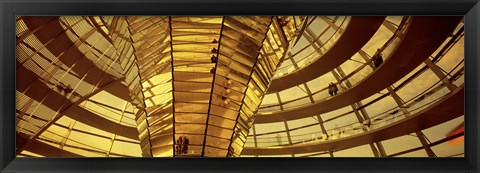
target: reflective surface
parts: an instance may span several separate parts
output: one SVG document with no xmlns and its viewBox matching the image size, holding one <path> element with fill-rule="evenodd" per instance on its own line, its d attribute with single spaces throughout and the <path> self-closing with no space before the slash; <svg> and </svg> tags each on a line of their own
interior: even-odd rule
<svg viewBox="0 0 480 173">
<path fill-rule="evenodd" d="M 380 51 L 376 51 L 373 55 L 368 55 L 365 51 L 361 50 L 350 60 L 340 66 L 348 68 L 337 68 L 335 73 L 344 73 L 344 77 L 335 82 L 339 85 L 339 93 L 347 89 L 347 85 L 354 85 L 366 77 L 374 71 L 370 66 L 374 64 L 372 58 L 381 53 L 383 56 L 385 61 L 396 47 L 401 39 L 399 36 L 403 35 L 408 25 L 408 20 L 405 16 L 404 21 L 400 23 L 401 27 L 396 28 L 395 33 L 383 32 L 376 32 L 383 37 L 389 37 L 383 45 L 379 47 Z M 280 103 L 282 108 L 285 109 L 297 107 L 310 104 L 309 97 L 313 97 L 314 103 L 329 97 L 327 90 L 329 81 L 335 81 L 334 76 L 332 72 L 311 80 L 307 83 L 283 90 L 279 92 L 280 98 L 276 99 L 276 93 L 267 94 L 267 99 L 263 103 L 259 111 L 261 113 L 280 109 Z M 306 88 L 307 86 L 311 93 L 308 93 Z M 364 47 L 370 47 L 368 44 Z M 272 102 L 276 104 L 271 104 Z"/>
<path fill-rule="evenodd" d="M 450 37 L 432 54 L 431 58 L 391 86 L 392 92 L 387 88 L 363 100 L 357 104 L 319 115 L 314 114 L 310 117 L 283 122 L 255 124 L 248 138 L 246 146 L 247 150 L 254 151 L 256 147 L 280 148 L 305 144 L 327 143 L 332 140 L 355 137 L 371 130 L 387 127 L 391 124 L 402 120 L 406 115 L 418 113 L 430 105 L 436 103 L 451 91 L 450 83 L 460 87 L 463 83 L 463 23 L 460 23 Z M 459 136 L 453 137 L 445 136 L 463 122 L 463 116 L 452 120 L 424 130 L 420 131 L 425 137 L 433 155 L 428 154 L 420 142 L 418 134 L 409 134 L 380 142 L 338 151 L 322 151 L 307 153 L 294 153 L 287 155 L 264 155 L 260 154 L 256 155 L 246 154 L 241 157 L 352 157 L 379 157 L 383 156 L 400 157 L 463 157 L 463 144 L 451 144 L 445 141 L 457 140 Z M 283 98 L 289 98 L 299 94 L 290 89 L 278 93 L 270 98 L 282 100 L 283 105 L 269 108 L 272 110 L 288 109 L 288 102 L 283 101 Z M 306 104 L 316 101 L 311 95 L 307 95 L 302 103 Z M 370 121 L 359 121 L 358 116 L 367 115 Z M 298 87 L 303 89 L 305 93 L 310 89 L 306 85 Z M 398 95 L 401 106 L 397 103 L 394 95 Z M 436 66 L 427 65 L 429 61 L 434 62 Z M 383 155 L 375 152 L 379 152 L 384 149 Z M 436 73 L 440 71 L 444 74 Z M 343 88 L 339 88 L 341 93 Z"/>
<path fill-rule="evenodd" d="M 303 17 L 283 16 L 279 17 L 265 16 L 185 17 L 120 16 L 112 17 L 17 17 L 17 42 L 17 76 L 19 81 L 17 91 L 17 111 L 19 139 L 17 153 L 27 156 L 39 141 L 48 145 L 58 146 L 62 156 L 129 156 L 160 157 L 178 156 L 187 157 L 223 157 L 240 155 L 256 111 L 275 71 L 302 23 Z M 133 143 L 134 147 L 118 147 L 123 142 L 125 146 Z"/>
<path fill-rule="evenodd" d="M 312 62 L 319 58 L 332 47 L 341 36 L 343 32 L 348 25 L 350 17 L 346 16 L 313 16 L 308 19 L 307 23 L 306 30 L 303 34 L 299 39 L 298 46 L 293 47 L 291 51 L 287 55 L 284 60 L 284 61 L 275 74 L 275 78 L 281 77 L 287 74 L 292 73 L 305 66 L 307 66 Z M 316 33 L 320 33 L 317 37 Z"/>
<path fill-rule="evenodd" d="M 349 27 L 353 17 L 345 16 L 154 16 L 95 16 L 33 17 L 17 16 L 17 92 L 17 156 L 24 157 L 264 157 L 463 157 L 463 133 L 448 135 L 463 123 L 463 116 L 409 134 L 402 134 L 398 137 L 345 148 L 321 149 L 297 152 L 287 148 L 328 144 L 347 139 L 358 138 L 407 120 L 410 115 L 419 115 L 433 105 L 441 103 L 451 93 L 463 85 L 463 21 L 420 66 L 411 68 L 401 79 L 365 98 L 321 114 L 302 112 L 307 117 L 271 122 L 254 121 L 271 112 L 283 112 L 327 101 L 338 96 L 328 96 L 328 83 L 335 82 L 339 90 L 338 95 L 349 94 L 351 88 L 362 84 L 375 73 L 374 59 L 381 53 L 386 64 L 390 61 L 391 55 L 401 44 L 417 44 L 413 42 L 401 43 L 409 30 L 412 17 L 388 16 L 375 33 L 356 54 L 329 72 L 297 86 L 276 91 L 267 91 L 272 81 L 294 74 L 318 60 L 335 45 Z M 285 148 L 282 154 L 265 154 L 261 149 L 266 148 Z M 257 154 L 250 152 L 259 149 Z"/>
</svg>

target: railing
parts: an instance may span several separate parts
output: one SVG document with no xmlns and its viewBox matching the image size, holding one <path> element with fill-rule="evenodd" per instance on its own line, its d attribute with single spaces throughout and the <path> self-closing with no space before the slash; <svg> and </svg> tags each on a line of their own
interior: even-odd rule
<svg viewBox="0 0 480 173">
<path fill-rule="evenodd" d="M 438 145 L 443 144 L 451 140 L 464 136 L 464 133 L 463 132 L 450 136 L 446 137 L 437 141 L 428 144 L 429 147 L 433 147 Z M 415 147 L 415 148 L 405 150 L 400 152 L 388 155 L 385 157 L 390 157 L 403 156 L 401 155 L 412 153 L 416 151 L 424 149 L 425 148 L 423 146 Z M 316 152 L 311 154 L 298 156 L 297 155 L 294 157 L 311 157 L 320 155 L 327 154 L 330 152 L 328 151 L 322 151 L 320 152 Z M 443 157 L 455 157 L 459 156 L 464 155 L 463 151 L 462 153 L 458 153 L 450 155 L 444 156 L 440 156 Z"/>
<path fill-rule="evenodd" d="M 285 58 L 283 63 L 277 70 L 274 76 L 274 79 L 293 72 L 298 70 L 319 58 L 331 48 L 341 36 L 348 25 L 351 18 L 349 17 L 345 17 L 340 24 L 336 29 L 332 27 L 328 26 L 326 30 L 317 36 L 311 43 L 306 45 L 297 52 L 292 55 Z M 309 48 L 312 48 L 315 43 L 319 40 L 324 37 L 328 37 L 323 45 L 319 47 L 321 52 L 314 50 L 306 55 L 300 54 Z M 285 61 L 289 61 L 292 57 L 297 64 L 298 62 L 298 69 L 292 64 L 286 65 Z M 335 31 L 330 35 L 325 35 L 329 29 L 335 29 Z"/>
<path fill-rule="evenodd" d="M 100 91 L 104 86 L 99 86 L 100 82 L 93 84 L 86 82 L 86 78 L 91 75 L 93 68 L 99 68 L 106 72 L 100 75 L 103 77 L 113 75 L 114 80 L 122 80 L 122 76 L 115 66 L 120 57 L 115 55 L 109 57 L 106 52 L 89 57 L 94 57 L 97 59 L 90 59 L 96 66 L 87 67 L 85 74 L 79 75 L 73 70 L 79 66 L 78 63 L 82 58 L 78 58 L 72 66 L 66 66 L 60 61 L 59 57 L 65 54 L 71 49 L 76 49 L 87 52 L 101 52 L 95 47 L 101 45 L 108 44 L 99 40 L 95 41 L 91 44 L 86 40 L 98 37 L 92 37 L 92 33 L 101 32 L 88 24 L 88 19 L 84 18 L 65 18 L 61 17 L 49 22 L 59 22 L 58 27 L 64 30 L 61 34 L 55 35 L 47 42 L 43 43 L 35 36 L 29 37 L 20 41 L 24 44 L 17 44 L 17 68 L 24 68 L 37 75 L 42 84 L 40 86 L 45 85 L 45 89 L 50 89 L 44 97 L 43 95 L 41 100 L 36 100 L 27 95 L 27 91 L 34 89 L 34 84 L 30 85 L 23 93 L 17 92 L 18 105 L 22 105 L 17 110 L 17 132 L 24 133 L 33 138 L 38 136 L 60 117 L 65 113 L 60 110 L 52 110 L 45 105 L 50 104 L 59 106 L 67 109 L 72 106 L 76 105 Z M 61 52 L 59 56 L 52 55 L 47 49 L 47 45 L 61 37 L 63 33 L 72 41 L 72 45 Z M 61 95 L 61 90 L 64 90 L 63 98 L 66 98 L 61 102 L 54 102 L 44 103 L 45 99 L 51 94 L 57 93 Z M 37 28 L 25 28 L 25 34 L 32 35 L 40 30 Z M 111 46 L 107 46 L 106 50 L 111 50 Z M 66 86 L 71 84 L 71 88 Z M 81 50 L 79 45 L 83 46 Z"/>
<path fill-rule="evenodd" d="M 451 136 L 446 137 L 440 140 L 433 142 L 427 145 L 430 147 L 433 147 L 437 145 L 442 144 L 449 141 L 457 138 L 462 137 L 464 136 L 464 132 L 460 132 L 462 133 L 458 133 Z M 410 149 L 396 153 L 386 156 L 388 157 L 393 157 L 397 156 L 414 152 L 420 150 L 424 149 L 424 146 L 419 146 L 421 147 L 418 147 Z M 461 154 L 456 154 L 448 156 L 445 157 L 456 157 L 454 156 L 465 154 L 463 153 L 459 153 Z"/>
<path fill-rule="evenodd" d="M 389 56 L 395 49 L 397 45 L 403 37 L 401 37 L 409 26 L 412 17 L 405 17 L 394 34 L 380 49 L 381 50 L 371 57 L 376 57 L 378 54 L 383 53 L 384 62 Z M 365 68 L 372 64 L 373 58 L 368 57 L 371 59 L 347 75 L 337 82 L 339 84 L 343 83 L 346 84 L 347 80 L 353 85 L 359 82 L 375 70 L 373 69 Z M 261 105 L 259 112 L 267 112 L 279 110 L 278 106 L 282 103 L 284 109 L 294 108 L 303 106 L 312 103 L 289 104 L 309 97 L 311 96 L 307 95 L 302 97 L 280 103 Z M 326 98 L 330 97 L 326 91 L 328 90 L 328 86 L 326 86 L 321 89 L 317 91 L 312 93 L 312 98 L 318 98 L 314 102 L 320 101 Z M 339 90 L 341 92 L 345 91 L 347 88 L 340 87 Z"/>
<path fill-rule="evenodd" d="M 327 134 L 325 134 L 321 131 L 316 131 L 314 132 L 296 135 L 291 135 L 292 145 L 297 144 L 319 141 L 326 141 L 355 135 L 375 129 L 386 126 L 407 117 L 404 113 L 399 113 L 400 109 L 404 108 L 408 110 L 408 113 L 413 114 L 432 104 L 448 95 L 449 93 L 439 96 L 435 99 L 433 94 L 446 87 L 441 81 L 450 75 L 457 77 L 450 80 L 454 82 L 463 76 L 463 65 L 464 61 L 462 60 L 443 78 L 438 80 L 437 82 L 416 96 L 406 101 L 405 102 L 405 107 L 397 106 L 380 113 L 361 123 L 357 122 L 349 123 L 349 124 L 327 130 Z M 277 133 L 256 134 L 256 142 L 259 147 L 276 146 L 281 146 L 288 141 L 287 137 L 280 135 L 280 139 L 278 136 L 274 137 L 258 137 L 264 135 L 273 135 L 285 133 L 285 130 Z M 246 143 L 248 147 L 254 146 L 253 136 L 249 136 Z M 420 103 L 425 102 L 429 96 L 431 101 L 418 105 Z M 324 123 L 332 120 L 339 117 L 335 117 L 324 121 Z M 451 74 L 458 69 L 459 71 L 454 74 Z M 318 125 L 318 122 L 312 125 Z M 282 142 L 282 145 L 278 144 Z"/>
</svg>

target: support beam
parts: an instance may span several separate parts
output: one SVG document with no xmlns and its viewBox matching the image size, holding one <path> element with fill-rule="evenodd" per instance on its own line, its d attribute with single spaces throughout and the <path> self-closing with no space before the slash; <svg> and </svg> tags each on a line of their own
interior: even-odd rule
<svg viewBox="0 0 480 173">
<path fill-rule="evenodd" d="M 257 136 L 256 138 L 257 134 L 256 136 L 257 132 L 256 134 L 255 124 L 253 124 L 252 127 L 253 131 L 254 145 L 255 148 L 258 147 L 257 140 Z M 253 155 L 256 157 L 258 157 L 258 155 Z"/>
<path fill-rule="evenodd" d="M 125 115 L 125 112 L 127 108 L 130 103 L 129 102 L 125 102 L 124 106 L 122 110 L 120 120 L 119 119 L 118 124 L 121 124 L 123 119 Z M 117 134 L 112 134 L 111 141 L 110 139 L 111 143 L 111 144 L 107 153 L 107 157 L 109 156 L 113 147 L 113 145 L 117 136 Z"/>
<path fill-rule="evenodd" d="M 429 59 L 427 59 L 423 62 L 429 67 L 429 69 L 433 71 L 436 76 L 440 79 L 447 88 L 451 91 L 455 90 L 457 87 L 450 81 L 445 73 L 441 70 L 439 66 L 434 63 Z"/>
<path fill-rule="evenodd" d="M 422 133 L 424 132 L 418 131 L 416 132 L 415 133 L 419 139 L 424 148 L 427 153 L 429 157 L 437 157 L 436 155 L 431 148 L 429 142 L 428 144 L 426 136 Z"/>
<path fill-rule="evenodd" d="M 253 134 L 254 144 L 255 147 L 258 147 L 256 133 L 255 125 L 252 125 Z"/>
<path fill-rule="evenodd" d="M 461 116 L 464 115 L 463 105 L 464 103 L 464 85 L 462 85 L 453 92 L 448 94 L 444 97 L 433 104 L 409 117 L 383 127 L 359 134 L 354 137 L 338 138 L 340 139 L 333 140 L 326 142 L 321 142 L 309 143 L 301 145 L 285 146 L 281 148 L 263 147 L 253 148 L 249 147 L 245 147 L 242 154 L 247 155 L 259 154 L 266 155 L 275 155 L 297 153 L 295 154 L 308 153 L 313 150 L 318 151 L 324 151 L 334 147 L 338 150 L 346 149 L 371 143 L 377 141 L 382 141 L 391 139 L 435 126 Z"/>
<path fill-rule="evenodd" d="M 320 16 L 320 18 L 324 21 L 331 27 L 332 27 L 337 30 L 338 28 L 339 30 L 339 26 L 336 25 L 332 19 L 331 19 L 326 16 Z M 343 29 L 340 28 L 339 32 L 343 32 Z"/>
<path fill-rule="evenodd" d="M 390 31 L 393 33 L 395 33 L 398 27 L 398 26 L 393 25 L 390 21 L 386 20 L 383 20 L 385 21 L 381 24 L 384 26 Z"/>
<path fill-rule="evenodd" d="M 292 143 L 291 137 L 287 122 L 285 121 L 284 120 L 284 124 L 286 131 L 289 144 L 290 146 Z"/>
<path fill-rule="evenodd" d="M 375 157 L 381 157 L 380 154 L 380 153 L 375 146 L 374 143 L 370 143 L 369 145 Z"/>
<path fill-rule="evenodd" d="M 43 102 L 45 105 L 53 110 L 59 110 L 59 112 L 48 122 L 39 129 L 36 133 L 29 138 L 32 139 L 23 146 L 17 148 L 17 154 L 19 153 L 32 142 L 53 124 L 59 119 L 65 115 L 69 116 L 71 118 L 97 128 L 113 133 L 117 133 L 129 138 L 134 139 L 138 139 L 138 133 L 134 132 L 128 127 L 116 124 L 79 106 L 79 104 L 88 99 L 94 95 L 114 85 L 120 85 L 124 78 L 119 79 L 106 84 L 106 85 L 82 97 L 74 102 L 67 101 L 65 104 L 62 102 L 54 102 L 50 100 L 60 100 L 62 96 L 52 89 L 48 87 L 45 83 L 40 82 L 36 77 L 37 81 L 33 83 L 38 90 L 45 91 L 45 93 L 52 93 L 46 96 L 52 99 L 47 99 L 46 102 Z M 23 71 L 22 76 L 26 78 L 35 78 L 34 73 L 28 70 L 29 69 L 19 68 Z M 41 101 L 37 94 L 43 94 L 36 92 L 28 92 L 24 94 L 26 94 L 40 102 Z M 19 86 L 17 89 L 26 87 Z M 18 91 L 22 93 L 22 90 Z"/>
<path fill-rule="evenodd" d="M 388 87 L 387 89 L 392 97 L 398 105 L 403 114 L 407 117 L 411 116 L 411 115 L 405 104 L 392 88 L 393 87 Z M 426 138 L 422 132 L 420 131 L 416 131 L 418 132 L 414 132 L 418 135 L 417 136 L 422 144 L 429 157 L 436 157 L 436 156 L 433 151 L 430 147 L 425 138 Z"/>
<path fill-rule="evenodd" d="M 64 150 L 45 143 L 40 141 L 35 140 L 31 140 L 28 136 L 20 133 L 17 133 L 16 138 L 17 143 L 17 147 L 23 143 L 28 142 L 26 141 L 31 141 L 32 145 L 30 145 L 24 150 L 34 153 L 44 156 L 59 157 L 83 157 L 83 156 Z M 17 155 L 19 154 L 18 152 Z"/>
<path fill-rule="evenodd" d="M 285 75 L 272 81 L 268 91 L 268 93 L 279 91 L 304 83 L 329 72 L 346 61 L 362 48 L 375 33 L 379 28 L 386 17 L 352 17 L 347 27 L 342 35 L 328 51 L 324 53 L 308 66 L 294 72 Z M 323 68 L 316 68 L 321 65 Z"/>
<path fill-rule="evenodd" d="M 320 49 L 323 45 L 323 44 L 320 39 L 316 39 L 316 37 L 313 31 L 309 28 L 306 29 L 306 34 L 304 34 L 305 39 L 309 42 L 309 43 L 315 50 L 315 51 L 321 55 L 323 55 L 323 53 L 321 49 Z M 322 35 L 317 36 L 320 37 Z"/>
<path fill-rule="evenodd" d="M 59 147 L 60 149 L 64 149 L 62 148 L 64 147 L 66 142 L 70 135 L 76 122 L 74 119 L 72 123 L 71 122 L 66 133 L 62 139 L 61 143 Z"/>
<path fill-rule="evenodd" d="M 88 44 L 82 40 L 89 39 L 96 29 L 93 25 L 89 32 L 81 36 L 75 41 L 71 40 L 66 32 L 68 29 L 75 33 L 71 28 L 71 26 L 66 26 L 70 28 L 64 29 L 61 18 L 57 18 L 52 21 L 44 21 L 48 26 L 43 27 L 36 32 L 34 34 L 42 44 L 45 44 L 47 49 L 60 61 L 74 72 L 80 76 L 84 76 L 83 80 L 93 85 L 97 85 L 102 86 L 118 78 L 108 73 L 103 69 L 99 68 L 94 62 L 87 58 L 85 53 L 84 53 L 75 45 L 79 43 L 85 44 L 91 48 L 95 48 L 91 45 L 87 45 Z M 37 28 L 44 23 L 36 21 L 38 19 L 33 17 L 31 18 L 24 18 L 23 20 L 28 28 L 34 30 Z M 55 41 L 49 43 L 51 39 L 55 39 Z M 111 62 L 115 64 L 115 61 Z M 102 55 L 103 57 L 107 55 Z"/>
<path fill-rule="evenodd" d="M 393 87 L 389 86 L 391 87 L 387 87 L 388 92 L 389 92 L 391 97 L 392 97 L 399 107 L 400 111 L 402 111 L 402 112 L 405 117 L 407 117 L 411 115 L 407 108 L 407 105 L 405 105 L 404 101 L 400 98 L 393 88 Z"/>
<path fill-rule="evenodd" d="M 379 142 L 376 142 L 377 147 L 382 157 L 386 157 L 387 156 L 385 150 L 381 141 L 377 141 Z"/>
<path fill-rule="evenodd" d="M 328 140 L 328 133 L 325 128 L 323 122 L 323 120 L 320 115 L 318 115 L 316 116 L 319 122 L 320 128 L 322 129 L 322 133 L 326 135 L 326 139 L 323 140 Z M 332 150 L 328 150 L 328 152 L 330 156 L 330 157 L 334 157 L 333 152 Z M 323 139 L 323 136 L 322 137 Z"/>
<path fill-rule="evenodd" d="M 284 111 L 282 110 L 284 110 L 283 105 L 281 98 L 279 94 L 279 92 L 275 92 L 275 93 L 277 97 L 278 102 L 279 100 L 279 104 L 280 110 Z"/>
<path fill-rule="evenodd" d="M 286 129 L 287 137 L 289 144 L 290 145 L 292 145 L 291 135 L 290 134 L 290 130 L 289 130 L 287 121 L 284 121 L 285 129 Z M 293 152 L 292 154 L 291 154 L 293 158 L 294 156 Z"/>
<path fill-rule="evenodd" d="M 362 125 L 365 120 L 370 120 L 370 119 L 367 112 L 363 109 L 358 110 L 358 107 L 360 107 L 364 105 L 360 101 L 351 105 L 352 108 L 356 116 L 359 123 Z M 342 68 L 340 66 L 335 69 L 339 72 L 338 73 L 334 70 L 332 70 L 332 72 L 337 81 L 342 81 L 340 80 L 346 77 L 346 76 Z M 375 157 L 380 157 L 385 156 L 378 151 L 374 144 L 378 144 L 377 145 L 379 144 L 375 142 L 374 143 L 370 143 L 370 147 L 371 147 L 373 154 L 374 152 Z M 352 87 L 352 85 L 350 81 L 349 80 L 345 80 L 346 86 L 347 89 Z M 370 129 L 364 128 L 361 129 L 364 131 L 366 131 Z M 337 84 L 340 85 L 341 83 Z"/>
<path fill-rule="evenodd" d="M 305 86 L 306 92 L 307 94 L 311 103 L 314 103 L 315 102 L 313 96 L 313 95 L 310 89 L 306 83 L 303 83 L 304 88 Z"/>
<path fill-rule="evenodd" d="M 182 144 L 177 144 L 177 139 L 180 139 L 180 137 L 176 138 L 176 131 L 175 124 L 176 126 L 175 111 L 175 82 L 174 74 L 175 70 L 174 59 L 173 37 L 172 17 L 170 15 L 168 18 L 168 31 L 170 40 L 169 44 L 170 48 L 170 61 L 171 75 L 172 81 L 171 79 L 172 95 L 172 105 L 173 111 L 171 112 L 172 116 L 172 137 L 173 141 L 172 150 L 173 151 L 172 156 L 175 157 L 177 153 L 179 153 L 176 148 L 180 148 L 181 147 L 183 148 Z M 152 136 L 150 136 L 150 142 L 152 142 Z M 204 148 L 202 151 L 202 157 L 204 153 Z M 207 122 L 206 122 L 208 125 L 208 115 L 207 118 Z M 147 112 L 147 117 L 149 113 L 150 114 L 151 113 Z M 152 151 L 152 155 L 155 156 L 154 154 Z M 156 94 L 152 94 L 153 97 Z M 206 136 L 205 136 L 204 141 L 205 143 L 205 140 Z M 219 49 L 219 46 L 216 48 Z M 211 102 L 211 97 L 210 100 Z M 154 103 L 156 102 L 151 102 Z"/>
<path fill-rule="evenodd" d="M 353 107 L 352 108 L 356 116 L 359 123 L 363 123 L 363 121 L 369 119 L 365 117 L 364 117 L 358 112 L 356 103 L 353 104 L 349 106 Z M 335 71 L 336 70 L 332 70 L 332 73 L 334 77 L 335 77 L 337 81 L 341 81 L 341 79 L 345 77 L 343 73 L 343 76 Z M 346 79 L 346 85 L 348 85 L 344 88 L 350 88 L 352 86 L 348 79 L 347 81 Z M 345 87 L 340 83 L 336 84 L 340 86 L 341 87 Z M 335 68 L 338 69 L 342 69 L 339 67 Z M 343 70 L 341 71 L 343 72 Z"/>
<path fill-rule="evenodd" d="M 325 128 L 323 122 L 323 120 L 320 115 L 315 116 L 317 117 L 320 127 L 322 131 L 322 133 L 326 135 L 326 139 L 323 140 L 326 140 L 328 139 L 328 133 Z"/>
</svg>

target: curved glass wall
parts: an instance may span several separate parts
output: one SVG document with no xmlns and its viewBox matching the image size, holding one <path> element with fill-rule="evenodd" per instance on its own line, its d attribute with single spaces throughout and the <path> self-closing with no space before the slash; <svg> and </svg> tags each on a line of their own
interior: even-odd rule
<svg viewBox="0 0 480 173">
<path fill-rule="evenodd" d="M 259 111 L 260 115 L 264 112 L 268 112 L 298 107 L 310 104 L 313 97 L 313 102 L 319 101 L 329 97 L 327 90 L 330 82 L 340 83 L 339 92 L 346 90 L 347 80 L 350 84 L 348 85 L 354 85 L 369 75 L 373 70 L 370 66 L 372 64 L 372 57 L 379 53 L 383 53 L 384 61 L 390 56 L 388 56 L 397 46 L 401 39 L 400 35 L 404 33 L 408 26 L 408 22 L 407 17 L 402 24 L 402 18 L 396 17 L 388 17 L 382 26 L 367 44 L 364 45 L 360 51 L 347 61 L 343 63 L 340 67 L 331 72 L 311 80 L 303 84 L 280 91 L 277 93 L 271 93 L 265 96 Z M 335 73 L 345 75 L 338 82 L 335 78 Z M 393 25 L 390 19 L 399 22 L 399 25 Z M 396 26 L 395 31 L 391 28 Z M 376 51 L 380 48 L 380 52 Z"/>
<path fill-rule="evenodd" d="M 293 72 L 297 71 L 303 67 L 307 66 L 312 62 L 319 58 L 332 47 L 341 36 L 346 27 L 348 27 L 348 23 L 351 17 L 345 16 L 313 16 L 308 18 L 306 30 L 303 33 L 303 34 L 295 45 L 287 55 L 281 65 L 277 70 L 275 74 L 274 79 Z"/>
<path fill-rule="evenodd" d="M 464 83 L 464 62 L 463 23 L 459 24 L 455 30 L 427 60 L 392 85 L 362 100 L 335 110 L 298 119 L 268 123 L 255 123 L 255 119 L 266 114 L 293 109 L 330 99 L 327 89 L 329 82 L 336 82 L 340 93 L 346 92 L 354 86 L 360 84 L 375 71 L 373 58 L 381 52 L 386 62 L 410 27 L 411 17 L 387 16 L 381 26 L 365 45 L 353 56 L 330 72 L 299 85 L 276 92 L 268 93 L 268 87 L 273 80 L 302 69 L 318 59 L 336 43 L 350 23 L 351 16 L 323 16 L 227 17 L 150 17 L 146 16 L 84 17 L 79 16 L 32 18 L 18 16 L 17 21 L 17 110 L 17 157 L 156 157 L 160 156 L 203 157 L 393 157 L 463 157 L 463 114 L 452 119 L 408 134 L 401 134 L 385 140 L 332 150 L 318 149 L 313 152 L 290 152 L 289 148 L 314 145 L 321 146 L 344 140 L 356 138 L 387 129 L 393 125 L 409 123 L 410 118 L 421 117 L 422 113 L 450 98 Z M 278 154 L 262 154 L 263 149 L 286 149 Z M 178 140 L 186 136 L 191 143 Z M 189 148 L 186 153 L 180 152 L 185 145 Z M 256 150 L 260 153 L 250 153 Z"/>
<path fill-rule="evenodd" d="M 448 96 L 452 89 L 452 85 L 455 89 L 463 85 L 464 81 L 463 76 L 464 71 L 463 52 L 463 23 L 460 23 L 454 32 L 434 53 L 428 60 L 389 88 L 398 96 L 401 105 L 387 88 L 361 101 L 354 106 L 349 106 L 323 114 L 300 119 L 282 122 L 255 124 L 254 128 L 247 141 L 246 148 L 266 147 L 270 148 L 291 146 L 325 142 L 348 137 L 353 137 L 377 129 L 381 129 L 404 119 L 410 115 L 418 113 Z M 447 135 L 464 123 L 462 116 L 449 121 L 421 131 L 417 134 L 409 134 L 380 142 L 386 153 L 382 156 L 399 157 L 428 157 L 432 155 L 425 151 L 425 147 L 417 135 L 422 134 L 436 157 L 463 157 L 463 148 L 462 135 L 450 136 Z M 314 153 L 291 153 L 296 157 L 375 157 L 380 156 L 378 144 L 373 144 L 374 146 L 365 145 L 337 151 L 325 151 Z M 276 93 L 264 97 L 283 101 L 283 98 L 290 98 L 286 94 L 297 95 L 292 88 Z M 284 157 L 287 155 L 245 155 L 241 157 Z M 281 102 L 285 103 L 268 109 L 272 110 L 288 109 L 288 102 Z M 358 116 L 368 115 L 369 121 L 358 122 Z M 311 96 L 304 96 L 309 99 L 302 103 L 308 104 L 314 101 Z M 405 145 L 408 141 L 408 145 L 398 146 L 399 141 Z M 435 129 L 442 129 L 440 133 L 435 133 Z M 453 144 L 454 139 L 461 142 Z M 279 128 L 272 129 L 273 125 Z"/>
<path fill-rule="evenodd" d="M 37 19 L 17 17 L 17 75 L 22 77 L 17 83 L 17 148 L 17 155 L 22 156 L 43 156 L 54 155 L 66 157 L 79 157 L 83 156 L 96 157 L 124 157 L 141 156 L 134 105 L 138 101 L 132 101 L 127 88 L 136 88 L 135 81 L 138 81 L 137 69 L 132 68 L 134 58 L 132 48 L 127 46 L 121 53 L 115 50 L 121 45 L 129 45 L 129 41 L 124 37 L 126 27 L 111 28 L 107 31 L 106 27 L 113 22 L 113 18 L 107 17 L 48 17 Z M 114 32 L 119 34 L 109 40 L 104 37 L 105 32 Z M 26 78 L 30 78 L 31 83 L 22 83 Z M 77 68 L 81 64 L 90 68 Z M 31 149 L 41 153 L 32 154 Z M 28 28 L 45 28 L 35 30 Z M 54 38 L 48 41 L 47 37 Z"/>
<path fill-rule="evenodd" d="M 305 26 L 301 16 L 221 16 L 211 17 L 139 16 L 91 17 L 79 16 L 57 17 L 27 17 L 17 17 L 17 138 L 17 154 L 27 156 L 32 154 L 48 156 L 77 157 L 85 156 L 98 157 L 106 156 L 181 157 L 231 157 L 240 155 L 255 113 L 277 67 L 285 52 L 291 49 L 291 40 L 296 40 L 300 27 Z"/>
</svg>

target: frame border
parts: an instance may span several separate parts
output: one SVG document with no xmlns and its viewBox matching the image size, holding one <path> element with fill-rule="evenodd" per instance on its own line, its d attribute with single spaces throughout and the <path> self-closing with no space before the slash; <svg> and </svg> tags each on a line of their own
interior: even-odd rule
<svg viewBox="0 0 480 173">
<path fill-rule="evenodd" d="M 337 0 L 263 0 L 259 1 L 249 0 L 231 0 L 227 2 L 220 0 L 205 0 L 201 2 L 193 0 L 164 0 L 160 1 L 148 0 L 105 0 L 101 1 L 87 0 L 72 0 L 68 1 L 54 0 L 0 0 L 0 39 L 0 82 L 0 172 L 143 172 L 276 172 L 391 172 L 479 172 L 480 163 L 479 124 L 479 101 L 480 95 L 478 91 L 480 81 L 479 70 L 480 65 L 479 60 L 480 5 L 479 0 Z M 15 33 L 15 15 L 22 15 L 279 15 L 289 15 L 465 15 L 465 60 L 466 72 L 465 76 L 466 84 L 465 125 L 466 131 L 465 158 L 294 158 L 211 158 L 207 159 L 183 158 L 30 158 L 15 158 L 15 82 Z"/>
</svg>

